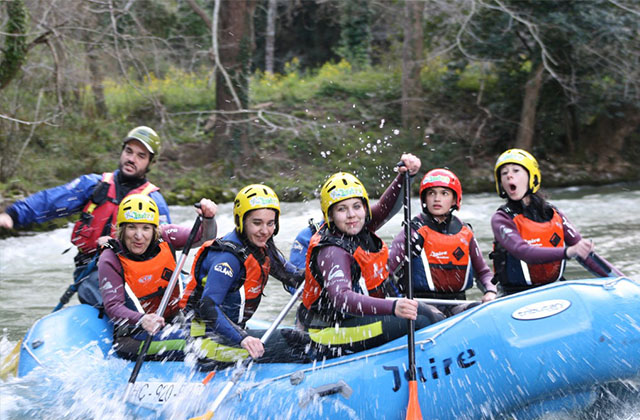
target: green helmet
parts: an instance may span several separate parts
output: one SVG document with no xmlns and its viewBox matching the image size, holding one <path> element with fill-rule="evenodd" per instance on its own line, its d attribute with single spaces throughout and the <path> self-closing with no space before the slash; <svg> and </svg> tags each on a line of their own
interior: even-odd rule
<svg viewBox="0 0 640 420">
<path fill-rule="evenodd" d="M 151 154 L 152 158 L 160 152 L 161 144 L 160 138 L 156 132 L 152 129 L 148 127 L 144 126 L 138 126 L 130 131 L 124 139 L 123 142 L 123 146 L 131 140 L 137 140 L 144 144 L 144 145 Z"/>
</svg>

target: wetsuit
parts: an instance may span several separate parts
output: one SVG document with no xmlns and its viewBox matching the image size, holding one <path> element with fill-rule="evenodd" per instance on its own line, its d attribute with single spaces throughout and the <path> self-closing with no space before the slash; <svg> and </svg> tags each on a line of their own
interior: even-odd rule
<svg viewBox="0 0 640 420">
<path fill-rule="evenodd" d="M 363 271 L 370 270 L 370 275 L 364 275 L 366 284 L 367 277 L 376 277 L 378 270 L 387 269 L 379 266 L 377 270 L 363 266 L 362 259 L 355 257 L 356 253 L 373 255 L 375 262 L 383 246 L 374 232 L 382 226 L 402 205 L 402 175 L 398 175 L 387 189 L 379 201 L 371 207 L 372 217 L 365 225 L 361 232 L 353 236 L 345 235 L 335 229 L 323 228 L 315 234 L 326 238 L 317 238 L 318 242 L 312 252 L 308 253 L 306 280 L 303 301 L 298 310 L 298 321 L 308 333 L 319 356 L 332 357 L 364 350 L 377 346 L 406 334 L 407 321 L 394 316 L 395 300 L 371 297 L 364 291 L 374 285 L 361 286 L 360 278 Z M 416 323 L 417 329 L 430 324 L 435 320 L 420 314 Z M 337 240 L 345 242 L 345 246 L 331 244 Z M 312 276 L 316 282 L 309 281 Z"/>
<path fill-rule="evenodd" d="M 549 205 L 540 198 L 531 195 L 532 200 L 530 206 L 525 206 L 522 201 L 515 202 L 510 200 L 496 211 L 491 220 L 491 224 L 494 235 L 494 251 L 491 256 L 494 261 L 495 275 L 494 282 L 499 283 L 502 295 L 507 295 L 562 279 L 562 269 L 552 275 L 545 275 L 541 278 L 532 275 L 530 268 L 550 264 L 554 266 L 563 265 L 566 258 L 566 247 L 574 245 L 582 239 L 578 231 L 560 210 Z M 590 256 L 584 263 L 595 273 L 603 277 L 607 276 L 607 272 Z M 620 272 L 600 256 L 607 268 L 615 273 Z M 521 230 L 535 233 L 537 228 L 540 233 L 523 237 Z M 544 269 L 544 273 L 551 273 L 550 269 Z M 545 232 L 541 227 L 547 227 Z"/>
<path fill-rule="evenodd" d="M 270 274 L 288 287 L 296 287 L 303 279 L 303 273 L 287 261 L 276 249 L 272 239 L 268 240 L 266 248 L 259 248 L 251 244 L 246 237 L 234 230 L 220 239 L 206 245 L 196 257 L 193 270 L 193 281 L 186 287 L 189 294 L 183 301 L 186 309 L 194 312 L 195 317 L 191 324 L 191 336 L 199 340 L 198 346 L 201 351 L 200 368 L 206 370 L 225 367 L 239 359 L 246 358 L 249 353 L 240 346 L 241 341 L 248 336 L 260 337 L 265 331 L 245 329 L 246 322 L 252 317 L 259 305 Z M 288 340 L 291 331 L 280 329 L 274 333 L 265 346 L 265 354 L 256 362 L 289 362 L 306 361 L 303 350 L 289 346 Z"/>
<path fill-rule="evenodd" d="M 414 296 L 420 298 L 449 299 L 462 300 L 466 299 L 465 291 L 471 288 L 475 276 L 477 286 L 483 293 L 496 292 L 496 286 L 491 283 L 493 275 L 486 263 L 470 227 L 450 213 L 442 223 L 427 213 L 421 213 L 412 220 L 411 228 L 412 234 L 412 275 Z M 394 239 L 390 252 L 389 269 L 397 279 L 404 279 L 403 263 L 405 259 L 405 233 L 403 229 Z M 435 305 L 444 315 L 450 316 L 476 305 L 470 303 L 458 305 Z M 404 282 L 398 281 L 399 290 L 403 290 Z M 429 273 L 425 269 L 425 261 L 429 268 Z"/>
<path fill-rule="evenodd" d="M 175 267 L 174 248 L 183 248 L 190 233 L 190 228 L 174 225 L 162 225 L 162 240 L 153 242 L 142 255 L 134 255 L 128 252 L 119 241 L 112 239 L 102 251 L 98 263 L 98 269 L 100 281 L 100 290 L 103 297 L 105 312 L 114 325 L 114 348 L 119 356 L 128 359 L 135 359 L 142 344 L 148 334 L 139 324 L 144 314 L 155 312 Z M 162 331 L 155 334 L 146 358 L 153 360 L 182 360 L 188 331 L 179 326 L 177 302 L 179 295 L 178 284 L 170 301 L 164 315 L 167 323 Z M 201 227 L 195 238 L 195 243 L 200 240 L 205 229 Z M 138 286 L 144 280 L 149 283 Z"/>
</svg>

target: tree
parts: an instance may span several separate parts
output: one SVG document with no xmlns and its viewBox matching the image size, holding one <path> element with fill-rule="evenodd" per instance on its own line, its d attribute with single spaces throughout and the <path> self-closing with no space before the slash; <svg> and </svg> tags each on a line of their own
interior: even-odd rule
<svg viewBox="0 0 640 420">
<path fill-rule="evenodd" d="M 211 25 L 213 50 L 212 56 L 216 69 L 216 111 L 211 121 L 214 131 L 214 140 L 208 150 L 208 156 L 215 157 L 232 155 L 249 160 L 255 155 L 249 144 L 249 126 L 245 119 L 244 111 L 249 107 L 249 81 L 251 66 L 251 55 L 253 48 L 253 17 L 256 5 L 255 0 L 215 0 L 212 20 L 209 20 L 206 14 L 194 0 L 188 0 L 192 8 L 206 23 Z"/>
<path fill-rule="evenodd" d="M 26 57 L 27 51 L 27 45 L 26 34 L 28 31 L 28 17 L 26 9 L 22 0 L 17 0 L 6 3 L 8 21 L 6 29 L 6 37 L 1 60 L 0 61 L 0 90 L 7 86 L 19 71 Z"/>
<path fill-rule="evenodd" d="M 336 51 L 339 56 L 345 59 L 356 69 L 361 69 L 370 65 L 371 61 L 371 36 L 370 23 L 371 15 L 370 0 L 353 0 L 341 3 L 340 36 L 340 41 Z"/>
<path fill-rule="evenodd" d="M 277 4 L 277 0 L 268 0 L 267 21 L 265 39 L 265 72 L 274 73 L 274 58 L 275 44 L 276 26 Z"/>
<path fill-rule="evenodd" d="M 408 131 L 411 136 L 421 136 L 422 116 L 422 86 L 420 76 L 420 72 L 423 60 L 423 18 L 422 11 L 424 5 L 422 1 L 415 1 L 405 0 L 404 10 L 406 23 L 404 27 L 404 38 L 402 52 L 402 124 L 404 129 Z"/>
<path fill-rule="evenodd" d="M 603 93 L 600 87 L 605 80 L 610 90 L 619 92 L 618 100 L 638 109 L 638 49 L 637 23 L 638 12 L 614 2 L 602 0 L 587 2 L 574 1 L 552 2 L 540 2 L 529 0 L 502 0 L 480 1 L 472 0 L 469 15 L 461 26 L 457 40 L 459 51 L 470 61 L 490 61 L 496 63 L 504 80 L 510 79 L 514 83 L 520 83 L 522 92 L 519 121 L 515 145 L 529 149 L 543 147 L 560 143 L 566 148 L 576 147 L 575 142 L 581 143 L 578 127 L 594 115 L 608 110 L 592 105 L 601 103 L 595 98 Z M 538 115 L 542 112 L 546 123 L 541 125 Z M 567 132 L 565 136 L 557 136 L 558 131 Z"/>
</svg>

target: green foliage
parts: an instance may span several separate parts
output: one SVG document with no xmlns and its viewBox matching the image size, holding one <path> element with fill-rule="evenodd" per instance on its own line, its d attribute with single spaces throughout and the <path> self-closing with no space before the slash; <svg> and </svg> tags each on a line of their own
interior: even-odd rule
<svg viewBox="0 0 640 420">
<path fill-rule="evenodd" d="M 169 143 L 148 177 L 161 186 L 170 204 L 191 203 L 203 196 L 230 202 L 236 189 L 248 182 L 269 182 L 285 200 L 312 199 L 326 176 L 338 170 L 348 170 L 361 177 L 373 197 L 380 193 L 393 175 L 392 167 L 402 152 L 415 152 L 423 161 L 423 169 L 446 165 L 464 178 L 465 190 L 491 189 L 492 183 L 476 172 L 506 147 L 512 146 L 520 117 L 523 87 L 540 60 L 540 51 L 527 27 L 500 9 L 497 3 L 477 3 L 474 16 L 455 7 L 433 10 L 444 2 L 425 2 L 425 61 L 421 73 L 425 119 L 424 136 L 417 138 L 401 131 L 401 43 L 403 2 L 385 2 L 386 14 L 371 16 L 369 8 L 381 7 L 381 2 L 339 2 L 335 1 L 279 2 L 276 54 L 278 62 L 275 75 L 252 69 L 248 92 L 239 91 L 250 112 L 240 118 L 250 121 L 249 146 L 253 154 L 240 165 L 245 156 L 219 157 L 215 135 L 202 129 L 215 106 L 215 86 L 207 51 L 211 42 L 209 31 L 184 1 L 133 1 L 130 16 L 119 17 L 121 63 L 131 69 L 129 75 L 119 75 L 108 46 L 94 45 L 104 67 L 104 92 L 110 118 L 94 118 L 92 93 L 81 70 L 68 68 L 81 76 L 63 94 L 77 99 L 72 105 L 65 101 L 65 114 L 37 127 L 15 173 L 6 170 L 30 134 L 31 127 L 0 120 L 0 195 L 13 198 L 66 182 L 77 175 L 114 169 L 122 136 L 132 126 L 143 123 L 158 128 Z M 575 107 L 577 123 L 584 127 L 612 108 L 613 103 L 638 101 L 637 84 L 637 20 L 607 2 L 551 2 L 503 0 L 513 15 L 531 20 L 549 49 L 559 80 L 546 76 L 538 107 L 536 152 L 545 157 L 563 156 L 568 102 Z M 48 50 L 33 49 L 42 59 L 30 67 L 31 74 L 15 78 L 0 97 L 1 113 L 27 121 L 51 117 L 58 105 L 51 70 L 54 66 Z M 372 26 L 377 50 L 372 66 L 363 58 Z M 569 97 L 561 82 L 573 81 L 575 96 Z M 437 53 L 456 42 L 462 50 Z M 35 111 L 40 89 L 42 111 L 36 119 Z M 197 0 L 204 9 L 211 10 L 212 0 Z M 251 45 L 244 40 L 242 53 L 247 59 Z M 626 145 L 624 150 L 637 157 L 637 147 Z M 65 45 L 66 51 L 82 51 L 77 45 Z M 239 84 L 246 82 L 248 68 L 244 68 Z M 349 59 L 336 57 L 336 50 Z M 116 0 L 117 7 L 129 2 Z M 468 26 L 459 31 L 462 20 Z"/>
<path fill-rule="evenodd" d="M 0 91 L 16 76 L 25 60 L 27 52 L 27 45 L 26 34 L 28 31 L 28 15 L 23 0 L 14 0 L 6 3 L 8 22 L 4 30 L 8 35 L 4 35 L 4 44 L 2 58 L 0 62 Z"/>
<path fill-rule="evenodd" d="M 108 79 L 104 80 L 104 89 L 105 99 L 109 112 L 114 116 L 131 114 L 137 110 L 148 107 L 150 97 L 154 97 L 172 112 L 189 111 L 196 109 L 210 109 L 215 108 L 215 86 L 210 81 L 209 73 L 204 70 L 194 73 L 171 67 L 163 78 L 158 78 L 155 74 L 151 73 L 138 82 L 133 79 L 131 84 L 124 83 L 120 80 Z"/>
<path fill-rule="evenodd" d="M 340 25 L 341 23 L 340 41 L 336 50 L 337 54 L 345 60 L 353 64 L 356 68 L 361 69 L 370 65 L 371 60 L 370 56 L 371 52 L 371 34 L 370 23 L 371 17 L 370 0 L 352 0 L 341 3 Z"/>
<path fill-rule="evenodd" d="M 467 64 L 463 71 L 459 73 L 459 78 L 457 85 L 460 89 L 467 90 L 478 91 L 481 89 L 491 89 L 497 82 L 497 75 L 492 71 L 492 67 L 490 63 L 471 62 Z"/>
</svg>

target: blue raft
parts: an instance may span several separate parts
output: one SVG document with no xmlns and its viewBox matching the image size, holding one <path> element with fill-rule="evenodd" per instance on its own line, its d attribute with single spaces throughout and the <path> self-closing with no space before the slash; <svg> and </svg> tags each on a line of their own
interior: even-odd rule
<svg viewBox="0 0 640 420">
<path fill-rule="evenodd" d="M 606 278 L 560 282 L 484 304 L 416 332 L 416 354 L 419 400 L 424 419 L 477 419 L 513 415 L 519 418 L 534 418 L 544 414 L 587 409 L 594 401 L 597 393 L 608 384 L 640 379 L 640 283 L 626 278 Z M 229 395 L 216 414 L 216 418 L 314 418 L 404 419 L 408 398 L 408 383 L 405 377 L 407 358 L 406 337 L 371 350 L 314 364 L 254 364 Z M 18 376 L 47 379 L 47 389 L 57 386 L 57 397 L 62 399 L 60 390 L 71 387 L 94 387 L 95 392 L 115 400 L 122 398 L 133 363 L 119 359 L 111 353 L 112 326 L 93 308 L 77 304 L 39 319 L 26 334 L 21 349 Z M 199 385 L 207 374 L 198 371 L 188 362 L 145 362 L 127 407 L 127 415 L 132 417 L 185 418 L 203 414 L 234 370 L 219 371 L 207 385 Z M 96 377 L 100 379 L 69 384 L 70 378 L 59 373 L 73 370 L 76 378 Z"/>
</svg>

